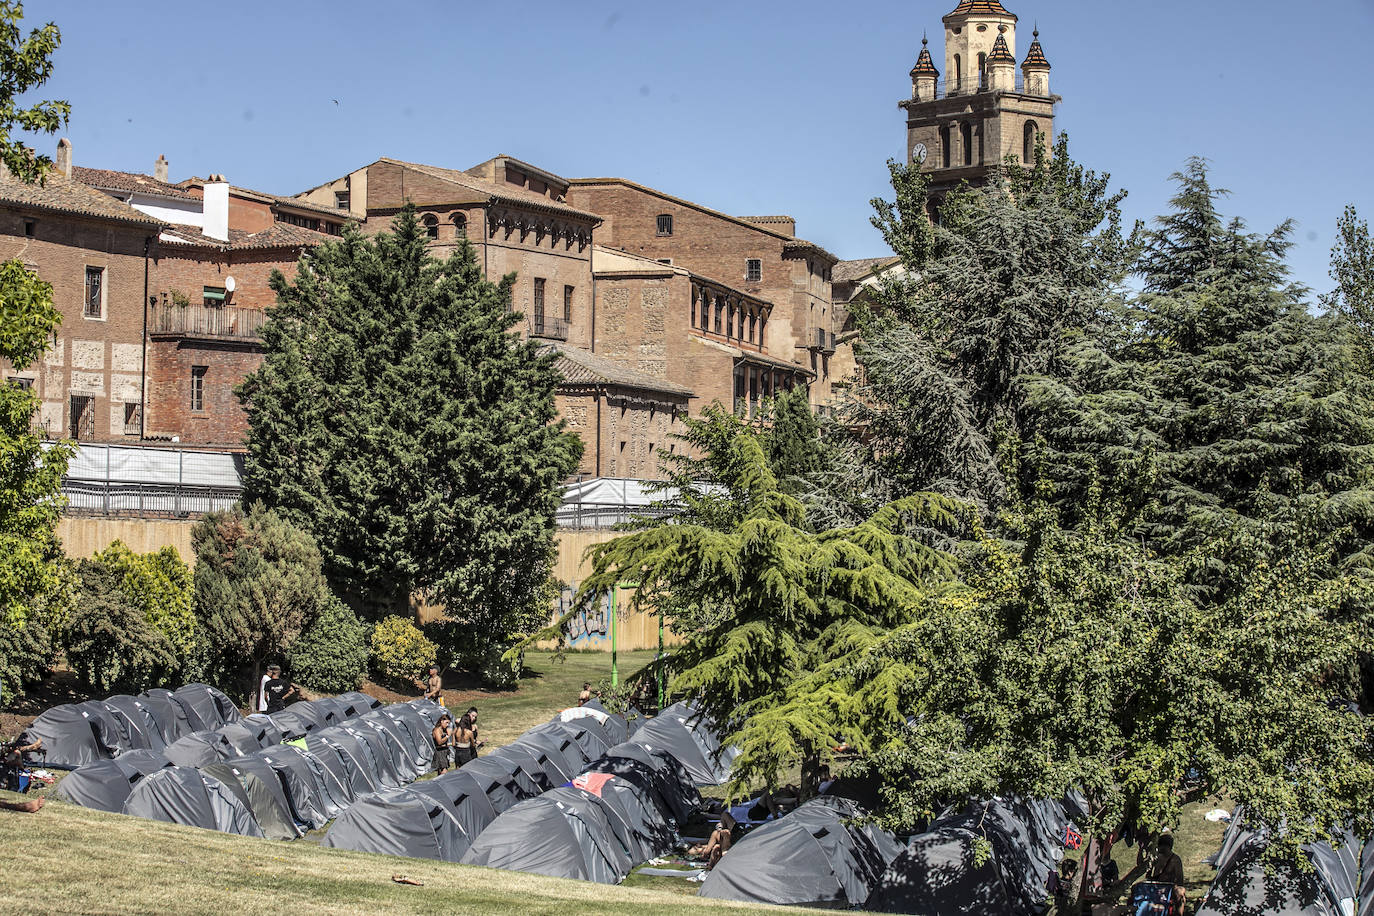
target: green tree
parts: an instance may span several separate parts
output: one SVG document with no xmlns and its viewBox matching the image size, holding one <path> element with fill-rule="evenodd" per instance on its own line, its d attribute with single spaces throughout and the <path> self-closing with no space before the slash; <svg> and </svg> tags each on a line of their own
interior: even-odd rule
<svg viewBox="0 0 1374 916">
<path fill-rule="evenodd" d="M 938 496 L 921 493 L 885 507 L 858 525 L 817 533 L 808 528 L 801 503 L 783 491 L 768 464 L 759 434 L 745 426 L 719 425 L 718 430 L 732 430 L 713 461 L 731 474 L 722 484 L 743 508 L 735 520 L 712 512 L 710 525 L 688 518 L 620 537 L 589 552 L 594 569 L 580 587 L 575 607 L 588 603 L 626 579 L 638 582 L 634 602 L 655 609 L 664 600 L 710 609 L 691 626 L 678 626 L 686 642 L 668 658 L 673 690 L 699 697 L 703 708 L 741 748 L 729 788 L 737 794 L 758 781 L 774 786 L 791 767 L 802 766 L 807 791 L 814 791 L 820 767 L 840 733 L 831 711 L 832 692 L 814 680 L 815 673 L 833 670 L 834 661 L 907 621 L 913 610 L 955 578 L 957 561 L 941 546 L 960 524 L 961 508 Z M 795 692 L 803 681 L 816 687 L 801 698 Z M 793 712 L 783 717 L 770 713 L 784 705 Z"/>
<path fill-rule="evenodd" d="M 324 603 L 318 615 L 291 647 L 287 657 L 291 676 L 304 685 L 320 692 L 339 693 L 358 689 L 366 675 L 368 663 L 368 627 L 359 620 L 352 610 L 331 595 Z"/>
<path fill-rule="evenodd" d="M 77 676 L 98 693 L 137 692 L 150 687 L 164 686 L 178 680 L 184 664 L 184 658 L 167 634 L 152 622 L 138 595 L 131 593 L 127 548 L 120 544 L 106 553 L 77 563 L 78 587 L 75 606 L 66 635 L 67 659 Z"/>
<path fill-rule="evenodd" d="M 824 453 L 820 437 L 820 425 L 811 407 L 807 389 L 800 386 L 778 394 L 768 406 L 767 415 L 771 422 L 764 431 L 763 442 L 769 464 L 784 491 L 796 495 L 803 489 L 806 480 L 819 473 L 824 466 Z"/>
<path fill-rule="evenodd" d="M 1342 315 L 1356 327 L 1361 335 L 1361 343 L 1358 351 L 1362 367 L 1368 373 L 1374 370 L 1374 248 L 1367 222 L 1360 219 L 1354 205 L 1347 205 L 1337 224 L 1338 239 L 1331 252 L 1330 276 L 1336 283 L 1336 287 L 1322 298 L 1322 303 L 1330 312 Z"/>
<path fill-rule="evenodd" d="M 136 554 L 121 541 L 116 540 L 107 549 L 96 554 L 92 559 L 102 564 L 118 578 L 120 586 L 128 600 L 143 611 L 148 624 L 166 636 L 178 658 L 185 662 L 194 658 L 198 649 L 195 614 L 193 608 L 193 582 L 191 571 L 174 547 L 168 546 L 149 554 Z"/>
<path fill-rule="evenodd" d="M 323 573 L 321 555 L 310 535 L 261 505 L 253 505 L 247 513 L 240 508 L 208 515 L 193 528 L 195 607 L 199 632 L 209 655 L 209 668 L 227 684 L 239 684 L 238 696 L 251 697 L 256 690 L 266 661 L 287 655 L 300 635 L 317 617 L 332 598 Z"/>
<path fill-rule="evenodd" d="M 557 421 L 553 395 L 558 379 L 552 354 L 511 332 L 521 317 L 511 309 L 512 274 L 496 285 L 483 279 L 470 244 L 440 263 L 429 255 L 412 207 L 398 215 L 392 232 L 369 237 L 349 228 L 340 241 L 319 247 L 303 260 L 292 282 L 277 274 L 272 281 L 278 300 L 263 331 L 266 359 L 239 389 L 249 419 L 247 497 L 261 500 L 315 536 L 336 590 L 371 617 L 407 607 L 416 592 L 445 607 L 451 625 L 443 630 L 455 653 L 467 641 L 510 630 L 512 620 L 523 615 L 548 580 L 559 484 L 577 465 L 582 444 Z"/>
<path fill-rule="evenodd" d="M 61 34 L 56 25 L 50 22 L 24 36 L 20 28 L 24 5 L 16 0 L 0 0 L 0 159 L 13 175 L 26 182 L 41 182 L 52 163 L 48 157 L 35 154 L 11 135 L 15 129 L 32 133 L 52 134 L 65 125 L 70 114 L 70 105 L 67 101 L 49 100 L 26 106 L 18 98 L 43 85 L 51 75 L 53 68 L 51 57 L 61 44 Z"/>
</svg>

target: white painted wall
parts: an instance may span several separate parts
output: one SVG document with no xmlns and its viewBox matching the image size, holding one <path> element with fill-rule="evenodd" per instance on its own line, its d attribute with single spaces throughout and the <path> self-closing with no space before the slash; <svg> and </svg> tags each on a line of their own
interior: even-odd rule
<svg viewBox="0 0 1374 916">
<path fill-rule="evenodd" d="M 154 218 L 171 224 L 201 227 L 204 223 L 202 207 L 200 200 L 175 201 L 164 198 L 154 198 L 134 193 L 129 202 L 135 209 Z"/>
<path fill-rule="evenodd" d="M 202 231 L 206 236 L 223 241 L 228 241 L 229 215 L 229 185 L 227 181 L 207 181 L 204 185 L 204 219 Z"/>
</svg>

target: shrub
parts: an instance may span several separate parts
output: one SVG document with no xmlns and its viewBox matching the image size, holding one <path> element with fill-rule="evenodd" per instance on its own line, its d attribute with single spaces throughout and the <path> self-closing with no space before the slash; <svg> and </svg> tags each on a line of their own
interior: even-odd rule
<svg viewBox="0 0 1374 916">
<path fill-rule="evenodd" d="M 436 663 L 436 646 L 408 618 L 391 616 L 384 619 L 373 629 L 370 640 L 372 669 L 382 679 L 393 684 L 411 684 L 424 674 L 429 666 Z"/>
<path fill-rule="evenodd" d="M 293 677 L 304 685 L 322 692 L 337 693 L 357 689 L 366 674 L 369 651 L 366 628 L 349 608 L 336 598 L 331 598 L 314 621 L 290 649 L 289 661 Z"/>
<path fill-rule="evenodd" d="M 68 662 L 79 678 L 100 693 L 135 692 L 147 687 L 166 684 L 180 672 L 181 661 L 171 640 L 148 620 L 146 613 L 124 589 L 122 572 L 97 559 L 79 561 L 77 601 L 66 637 Z"/>
<path fill-rule="evenodd" d="M 8 617 L 0 611 L 0 688 L 7 703 L 22 696 L 26 689 L 38 683 L 51 673 L 60 652 L 60 635 L 65 626 L 70 595 L 66 587 L 53 595 L 34 601 L 22 615 L 14 614 Z"/>
<path fill-rule="evenodd" d="M 164 635 L 170 642 L 179 659 L 186 660 L 194 655 L 197 647 L 197 626 L 193 608 L 194 591 L 190 569 L 173 547 L 167 546 L 156 552 L 142 555 L 135 553 L 121 541 L 115 540 L 106 550 L 96 554 L 93 559 L 104 564 L 118 579 L 123 593 L 136 606 L 143 610 L 148 623 Z"/>
</svg>

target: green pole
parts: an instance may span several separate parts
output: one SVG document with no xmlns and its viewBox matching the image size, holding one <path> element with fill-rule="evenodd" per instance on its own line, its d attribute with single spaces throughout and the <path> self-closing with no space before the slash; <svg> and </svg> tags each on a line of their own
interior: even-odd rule
<svg viewBox="0 0 1374 916">
<path fill-rule="evenodd" d="M 616 596 L 618 585 L 611 589 L 610 599 L 611 653 L 611 678 L 613 687 L 618 686 L 617 643 L 617 629 Z"/>
</svg>

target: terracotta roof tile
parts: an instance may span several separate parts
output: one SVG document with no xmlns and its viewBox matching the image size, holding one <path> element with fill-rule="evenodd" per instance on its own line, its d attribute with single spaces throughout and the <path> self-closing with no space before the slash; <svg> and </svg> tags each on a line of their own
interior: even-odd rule
<svg viewBox="0 0 1374 916">
<path fill-rule="evenodd" d="M 18 206 L 112 220 L 152 228 L 164 225 L 162 222 L 136 210 L 127 204 L 81 182 L 68 179 L 54 169 L 49 171 L 43 184 L 29 184 L 21 181 L 5 170 L 0 170 L 0 202 Z"/>
<path fill-rule="evenodd" d="M 230 229 L 228 242 L 204 235 L 194 226 L 170 226 L 162 232 L 162 241 L 174 244 L 180 243 L 189 246 L 223 248 L 234 250 L 313 247 L 336 237 L 302 227 L 280 222 L 276 222 L 267 229 L 252 233 L 237 229 Z"/>
<path fill-rule="evenodd" d="M 1004 34 L 999 33 L 990 54 L 987 58 L 987 63 L 1010 63 L 1014 65 L 1016 62 L 1014 55 L 1012 55 L 1006 42 Z"/>
<path fill-rule="evenodd" d="M 145 174 L 72 166 L 73 179 L 94 188 L 104 191 L 139 192 L 177 199 L 194 200 L 198 199 L 182 188 Z"/>
<path fill-rule="evenodd" d="M 926 76 L 938 78 L 939 72 L 936 68 L 928 48 L 928 38 L 922 37 L 922 48 L 917 61 L 911 72 L 911 77 Z"/>
<path fill-rule="evenodd" d="M 899 259 L 894 256 L 890 256 L 843 261 L 838 262 L 832 269 L 832 281 L 836 283 L 852 282 L 861 278 L 881 267 L 896 263 Z"/>
<path fill-rule="evenodd" d="M 783 244 L 784 255 L 791 252 L 805 252 L 818 254 L 824 258 L 828 259 L 832 264 L 838 262 L 838 258 L 818 244 L 799 238 L 793 238 Z"/>
<path fill-rule="evenodd" d="M 1028 50 L 1027 55 L 1022 65 L 1023 68 L 1032 69 L 1038 68 L 1049 70 L 1051 66 L 1045 56 L 1041 45 L 1038 39 L 1038 29 L 1033 32 L 1033 40 Z"/>
<path fill-rule="evenodd" d="M 1016 20 L 1016 16 L 1009 11 L 997 0 L 961 0 L 957 7 L 944 18 L 949 18 L 955 16 L 984 14 L 989 15 L 1006 16 Z"/>
<path fill-rule="evenodd" d="M 558 354 L 557 368 L 563 376 L 565 384 L 571 386 L 610 385 L 648 390 L 683 397 L 693 397 L 693 392 L 689 389 L 629 368 L 596 355 L 588 351 L 562 344 L 549 344 Z"/>
</svg>

